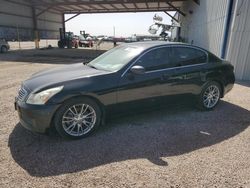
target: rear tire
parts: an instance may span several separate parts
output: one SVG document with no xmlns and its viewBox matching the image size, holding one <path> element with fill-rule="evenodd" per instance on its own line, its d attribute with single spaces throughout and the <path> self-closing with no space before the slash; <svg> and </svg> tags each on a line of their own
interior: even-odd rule
<svg viewBox="0 0 250 188">
<path fill-rule="evenodd" d="M 58 41 L 58 47 L 60 48 L 64 48 L 64 46 L 62 42 L 63 41 Z"/>
<path fill-rule="evenodd" d="M 220 84 L 214 81 L 210 81 L 212 82 L 207 83 L 203 88 L 199 96 L 198 97 L 198 108 L 202 110 L 210 110 L 214 109 L 217 104 L 219 103 L 221 95 L 222 90 Z"/>
<path fill-rule="evenodd" d="M 55 127 L 60 136 L 64 138 L 73 139 L 80 139 L 86 137 L 92 133 L 98 128 L 101 123 L 101 110 L 97 103 L 93 100 L 86 98 L 74 98 L 64 103 L 59 109 L 56 113 L 54 120 Z"/>
<path fill-rule="evenodd" d="M 1 53 L 6 53 L 8 51 L 6 46 L 2 46 L 1 49 Z"/>
</svg>

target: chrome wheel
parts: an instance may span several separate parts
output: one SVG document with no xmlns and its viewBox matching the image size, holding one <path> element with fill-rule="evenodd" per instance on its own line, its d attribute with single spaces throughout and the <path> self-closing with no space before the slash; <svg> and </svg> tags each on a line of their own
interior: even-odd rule
<svg viewBox="0 0 250 188">
<path fill-rule="evenodd" d="M 205 91 L 203 95 L 203 103 L 206 108 L 213 108 L 217 103 L 220 97 L 220 90 L 217 85 L 210 85 Z"/>
<path fill-rule="evenodd" d="M 77 104 L 72 106 L 66 110 L 62 117 L 62 126 L 65 132 L 70 135 L 73 136 L 81 136 L 86 134 L 91 131 L 94 126 L 96 122 L 96 113 L 94 109 L 94 108 L 89 105 L 85 104 Z"/>
</svg>

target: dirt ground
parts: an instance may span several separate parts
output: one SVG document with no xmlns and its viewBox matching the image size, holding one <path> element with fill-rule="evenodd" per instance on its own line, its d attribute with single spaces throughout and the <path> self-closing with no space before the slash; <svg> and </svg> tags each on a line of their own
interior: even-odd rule
<svg viewBox="0 0 250 188">
<path fill-rule="evenodd" d="M 0 54 L 0 187 L 115 187 L 242 187 L 250 187 L 250 91 L 250 82 L 238 82 L 233 89 L 220 103 L 214 111 L 200 112 L 191 105 L 184 105 L 178 104 L 174 107 L 161 109 L 117 118 L 112 120 L 102 127 L 92 136 L 85 139 L 74 141 L 66 141 L 56 136 L 39 135 L 26 130 L 20 125 L 13 103 L 21 82 L 36 72 L 40 70 L 71 63 L 81 62 L 84 56 L 89 56 L 90 51 L 80 51 L 72 58 L 73 51 L 53 51 L 57 54 L 64 54 L 63 58 L 50 52 L 40 52 L 35 51 L 25 52 L 11 52 L 7 54 Z M 69 56 L 64 52 L 69 52 Z"/>
</svg>

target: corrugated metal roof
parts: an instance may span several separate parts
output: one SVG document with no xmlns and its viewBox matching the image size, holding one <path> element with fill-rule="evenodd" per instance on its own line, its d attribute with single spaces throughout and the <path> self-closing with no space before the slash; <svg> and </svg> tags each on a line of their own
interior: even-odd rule
<svg viewBox="0 0 250 188">
<path fill-rule="evenodd" d="M 30 3 L 32 6 L 39 7 L 47 8 L 64 13 L 103 13 L 126 12 L 136 12 L 159 11 L 175 11 L 175 9 L 167 4 L 167 2 L 171 2 L 176 8 L 179 8 L 182 4 L 183 1 L 188 1 L 186 0 L 173 0 L 169 1 L 163 0 L 127 0 L 56 0 L 58 1 L 52 0 L 25 0 L 25 1 Z"/>
</svg>

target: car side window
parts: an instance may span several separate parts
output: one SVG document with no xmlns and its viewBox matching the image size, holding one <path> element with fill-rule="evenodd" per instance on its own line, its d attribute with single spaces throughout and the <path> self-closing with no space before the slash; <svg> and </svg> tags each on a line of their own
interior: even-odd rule
<svg viewBox="0 0 250 188">
<path fill-rule="evenodd" d="M 170 48 L 166 47 L 161 48 L 155 49 L 150 51 L 145 54 L 138 60 L 137 65 L 140 65 L 144 67 L 146 71 L 150 71 L 157 70 L 161 69 L 168 68 L 172 65 L 170 65 L 169 56 L 169 52 Z"/>
<path fill-rule="evenodd" d="M 170 53 L 170 58 L 173 64 L 175 64 L 175 66 L 196 65 L 194 64 L 206 63 L 207 61 L 207 54 L 204 52 L 200 50 L 192 48 L 186 47 L 172 47 L 171 54 Z"/>
</svg>

